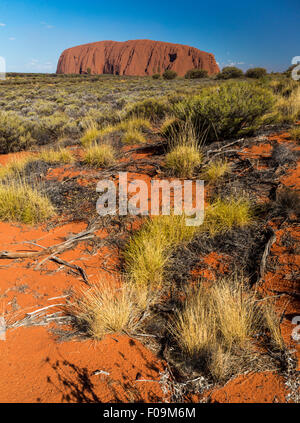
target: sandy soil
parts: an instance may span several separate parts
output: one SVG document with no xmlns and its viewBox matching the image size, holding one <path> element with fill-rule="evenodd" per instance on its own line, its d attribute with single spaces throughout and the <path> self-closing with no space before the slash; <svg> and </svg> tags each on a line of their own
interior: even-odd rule
<svg viewBox="0 0 300 423">
<path fill-rule="evenodd" d="M 50 326 L 12 327 L 6 331 L 6 340 L 0 341 L 0 402 L 159 402 L 168 401 L 170 397 L 162 380 L 168 365 L 138 340 L 124 335 L 107 336 L 100 342 L 89 340 L 82 341 L 76 340 L 60 342 L 52 332 Z M 26 315 L 42 308 L 64 303 L 67 295 L 73 290 L 84 289 L 85 285 L 80 275 L 69 268 L 50 261 L 23 259 L 12 260 L 2 259 L 0 263 L 0 310 L 9 325 L 22 320 Z M 300 315 L 299 296 L 295 295 L 299 287 L 295 278 L 300 262 L 300 256 L 297 246 L 300 236 L 300 225 L 295 223 L 278 228 L 275 220 L 271 225 L 276 235 L 276 239 L 271 248 L 268 260 L 275 263 L 276 270 L 266 272 L 259 288 L 264 295 L 283 294 L 277 302 L 278 312 L 283 312 L 282 331 L 286 344 L 296 350 L 300 359 L 300 347 L 291 338 L 293 316 Z M 195 401 L 228 402 L 285 402 L 289 391 L 284 377 L 274 372 L 263 372 L 241 375 L 223 385 L 191 399 Z M 63 222 L 50 229 L 44 225 L 36 227 L 0 222 L 0 251 L 39 251 L 37 244 L 47 247 L 62 242 L 68 237 L 86 229 L 86 222 Z M 102 278 L 112 283 L 120 276 L 120 253 L 118 248 L 100 243 L 96 251 L 86 241 L 61 254 L 60 258 L 83 268 L 92 284 Z M 284 143 L 291 149 L 299 149 L 288 139 L 288 133 L 272 135 L 249 148 L 245 148 L 240 154 L 260 169 L 267 168 L 273 142 Z M 199 259 L 199 264 L 191 271 L 191 279 L 201 276 L 212 284 L 218 274 L 226 274 L 231 259 L 230 255 L 211 253 Z M 60 181 L 72 177 L 77 179 L 78 184 L 85 185 L 87 173 L 90 183 L 97 180 L 97 172 L 74 170 L 71 165 L 49 170 L 45 178 Z M 150 157 L 144 152 L 136 152 L 120 159 L 120 163 L 132 161 L 134 168 L 130 169 L 129 180 L 139 177 L 149 184 L 153 167 L 149 165 L 142 174 L 133 170 Z M 299 162 L 296 167 L 288 170 L 281 180 L 282 185 L 300 189 Z M 295 250 L 284 246 L 282 241 L 288 233 L 293 238 Z M 111 230 L 104 228 L 95 233 L 100 240 L 107 240 Z M 140 226 L 141 220 L 136 220 L 130 227 L 134 231 Z M 4 165 L 10 157 L 0 155 L 0 163 Z M 56 311 L 55 307 L 49 309 L 49 313 Z"/>
</svg>

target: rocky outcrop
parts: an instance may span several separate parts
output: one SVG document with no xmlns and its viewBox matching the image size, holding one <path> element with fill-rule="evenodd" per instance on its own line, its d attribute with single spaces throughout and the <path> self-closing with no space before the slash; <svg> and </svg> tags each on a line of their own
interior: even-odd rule
<svg viewBox="0 0 300 423">
<path fill-rule="evenodd" d="M 57 68 L 57 73 L 62 74 L 86 74 L 84 73 L 99 74 L 132 75 L 140 76 L 151 75 L 155 73 L 161 73 L 168 69 L 173 70 L 180 76 L 184 76 L 187 71 L 194 68 L 207 70 L 209 75 L 211 75 L 219 72 L 219 68 L 216 62 L 213 54 L 202 51 L 196 48 L 178 44 L 173 44 L 164 42 L 147 40 L 133 40 L 124 42 L 110 41 L 102 41 L 78 46 L 67 49 L 61 54 Z"/>
</svg>

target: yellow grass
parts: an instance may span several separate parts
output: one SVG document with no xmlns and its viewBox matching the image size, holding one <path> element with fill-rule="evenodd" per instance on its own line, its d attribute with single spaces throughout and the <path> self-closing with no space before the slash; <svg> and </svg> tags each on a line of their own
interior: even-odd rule
<svg viewBox="0 0 300 423">
<path fill-rule="evenodd" d="M 115 150 L 111 145 L 107 144 L 95 144 L 86 148 L 84 154 L 84 161 L 87 165 L 91 166 L 100 167 L 105 167 L 113 165 L 116 159 L 115 156 Z"/>
<path fill-rule="evenodd" d="M 190 226 L 186 226 L 185 216 L 180 216 L 172 215 L 170 216 L 159 216 L 149 220 L 145 223 L 140 231 L 129 241 L 124 254 L 127 272 L 130 279 L 136 284 L 144 286 L 145 285 L 157 286 L 162 284 L 164 280 L 164 267 L 168 259 L 172 247 L 191 239 L 197 230 L 197 227 Z"/>
<path fill-rule="evenodd" d="M 165 163 L 165 167 L 173 172 L 176 176 L 189 178 L 193 176 L 196 167 L 200 165 L 202 160 L 202 154 L 195 145 L 178 145 L 171 150 L 166 156 Z"/>
<path fill-rule="evenodd" d="M 289 97 L 277 96 L 278 100 L 277 99 L 276 109 L 279 116 L 279 120 L 282 122 L 295 122 L 300 119 L 300 87 L 296 87 L 298 88 L 294 89 Z"/>
<path fill-rule="evenodd" d="M 38 192 L 37 188 L 33 188 L 22 181 L 17 182 L 12 182 L 4 184 L 0 184 L 0 220 L 5 221 L 15 221 L 28 224 L 32 224 L 45 221 L 54 215 L 54 208 L 48 198 L 44 195 Z"/>
<path fill-rule="evenodd" d="M 238 198 L 231 197 L 223 200 L 219 198 L 215 200 L 212 204 L 208 206 L 205 212 L 205 220 L 204 224 L 205 228 L 212 234 L 214 234 L 220 231 L 226 231 L 231 229 L 236 226 L 239 227 L 245 226 L 253 223 L 254 217 L 253 212 L 251 206 L 250 200 L 242 197 Z"/>
<path fill-rule="evenodd" d="M 80 140 L 83 146 L 85 147 L 89 146 L 99 140 L 101 133 L 99 129 L 94 125 L 92 125 L 86 129 L 83 135 Z"/>
<path fill-rule="evenodd" d="M 204 179 L 208 180 L 209 181 L 214 182 L 230 172 L 231 170 L 231 165 L 225 160 L 226 161 L 220 160 L 216 160 L 214 161 L 209 163 L 206 167 L 203 175 Z"/>
<path fill-rule="evenodd" d="M 83 291 L 75 297 L 75 302 L 69 305 L 68 312 L 76 318 L 76 324 L 90 336 L 96 340 L 100 340 L 107 334 L 119 333 L 134 334 L 140 326 L 144 316 L 145 310 L 148 306 L 147 302 L 141 305 L 135 291 L 131 285 L 125 285 L 119 288 L 114 287 L 109 283 L 100 283 L 88 289 Z"/>
<path fill-rule="evenodd" d="M 238 371 L 238 367 L 243 359 L 248 360 L 249 351 L 251 351 L 251 344 L 256 343 L 256 334 L 269 332 L 272 341 L 278 343 L 277 336 L 281 338 L 279 322 L 272 317 L 270 322 L 267 322 L 267 316 L 271 316 L 269 308 L 259 303 L 256 296 L 256 292 L 248 288 L 243 276 L 235 276 L 218 280 L 209 288 L 205 287 L 200 282 L 198 286 L 187 289 L 184 306 L 176 311 L 169 329 L 172 336 L 185 358 L 201 364 L 215 379 L 221 380 Z M 269 323 L 273 328 L 271 333 Z"/>
<path fill-rule="evenodd" d="M 49 163 L 70 163 L 74 161 L 74 157 L 70 151 L 68 149 L 64 148 L 60 148 L 59 150 L 49 149 L 45 149 L 40 152 L 38 156 L 38 159 L 42 160 Z"/>
<path fill-rule="evenodd" d="M 32 154 L 27 154 L 29 155 L 24 155 L 17 157 L 15 157 L 8 162 L 5 166 L 1 166 L 0 169 L 0 179 L 6 178 L 11 176 L 13 175 L 17 175 L 24 170 L 28 163 L 32 162 L 33 161 L 38 160 L 37 156 Z"/>
<path fill-rule="evenodd" d="M 146 143 L 146 139 L 142 133 L 139 131 L 141 130 L 129 128 L 124 134 L 122 137 L 122 142 L 125 144 L 141 144 Z"/>
</svg>

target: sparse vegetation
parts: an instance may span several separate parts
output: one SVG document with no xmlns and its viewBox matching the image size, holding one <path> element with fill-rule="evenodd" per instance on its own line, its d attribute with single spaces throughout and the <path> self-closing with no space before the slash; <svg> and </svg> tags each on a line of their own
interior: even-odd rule
<svg viewBox="0 0 300 423">
<path fill-rule="evenodd" d="M 264 115 L 273 109 L 275 100 L 269 90 L 259 87 L 254 84 L 243 81 L 244 82 L 235 82 L 225 83 L 217 87 L 203 89 L 201 96 L 194 96 L 176 104 L 173 108 L 173 112 L 176 117 L 183 121 L 191 121 L 199 137 L 204 133 L 207 141 L 211 141 L 217 139 L 228 139 L 250 133 L 261 124 L 261 120 Z"/>
<path fill-rule="evenodd" d="M 192 177 L 196 167 L 200 165 L 202 160 L 202 155 L 197 146 L 193 145 L 179 145 L 172 149 L 166 156 L 166 160 L 165 164 L 166 168 L 173 172 L 177 176 L 184 178 L 188 178 Z"/>
<path fill-rule="evenodd" d="M 61 148 L 57 150 L 51 149 L 44 149 L 38 154 L 37 159 L 39 159 L 49 163 L 63 163 L 68 164 L 66 163 L 71 163 L 75 160 L 72 154 L 68 149 L 64 148 Z"/>
<path fill-rule="evenodd" d="M 136 129 L 128 129 L 124 134 L 122 137 L 122 142 L 125 144 L 142 144 L 146 142 L 146 139 L 140 131 Z"/>
<path fill-rule="evenodd" d="M 132 286 L 126 284 L 118 288 L 106 283 L 100 283 L 79 293 L 74 299 L 74 301 L 67 306 L 67 313 L 72 316 L 75 326 L 84 333 L 97 340 L 101 340 L 106 334 L 123 333 L 129 333 L 134 334 L 141 324 L 145 312 L 144 303 L 142 308 L 136 292 Z"/>
<path fill-rule="evenodd" d="M 114 149 L 111 145 L 107 144 L 95 144 L 86 148 L 84 154 L 84 163 L 90 166 L 101 167 L 106 167 L 112 165 L 115 161 L 115 153 Z"/>
<path fill-rule="evenodd" d="M 259 302 L 255 292 L 249 289 L 245 280 L 235 275 L 231 278 L 221 279 L 214 283 L 211 288 L 206 288 L 202 285 L 190 288 L 186 293 L 186 298 L 182 309 L 178 309 L 170 326 L 170 332 L 179 349 L 183 355 L 187 355 L 195 369 L 200 369 L 217 381 L 221 381 L 239 373 L 248 359 L 249 353 L 255 358 L 258 354 L 253 347 L 251 350 L 251 344 L 256 342 L 255 336 L 260 333 L 269 333 L 272 340 L 276 346 L 282 348 L 283 346 L 278 319 L 273 319 L 273 311 L 270 304 L 265 305 Z"/>
<path fill-rule="evenodd" d="M 292 139 L 292 140 L 296 141 L 300 141 L 300 126 L 296 127 L 291 130 L 290 131 L 290 135 Z"/>
<path fill-rule="evenodd" d="M 5 183 L 0 183 L 0 220 L 20 222 L 28 224 L 34 224 L 39 222 L 43 222 L 50 218 L 54 215 L 54 208 L 47 197 L 38 192 L 37 188 L 32 188 L 23 181 L 17 182 Z"/>
<path fill-rule="evenodd" d="M 215 182 L 217 180 L 221 178 L 225 175 L 230 173 L 231 171 L 231 165 L 228 161 L 219 159 L 220 160 L 215 160 L 209 163 L 205 168 L 203 175 L 203 177 L 207 180 L 211 182 Z"/>
</svg>

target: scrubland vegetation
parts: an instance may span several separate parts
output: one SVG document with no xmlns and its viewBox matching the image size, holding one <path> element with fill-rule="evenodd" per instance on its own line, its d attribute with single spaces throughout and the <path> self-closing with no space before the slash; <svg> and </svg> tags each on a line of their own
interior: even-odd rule
<svg viewBox="0 0 300 423">
<path fill-rule="evenodd" d="M 300 117 L 300 82 L 293 81 L 286 75 L 268 75 L 260 68 L 249 70 L 245 75 L 235 68 L 225 68 L 218 77 L 210 78 L 203 72 L 190 71 L 185 78 L 179 78 L 170 72 L 151 78 L 99 76 L 78 76 L 10 75 L 6 81 L 0 82 L 0 154 L 27 150 L 26 154 L 0 167 L 0 219 L 32 224 L 50 219 L 55 213 L 55 207 L 47 196 L 25 172 L 29 164 L 42 162 L 51 165 L 60 164 L 98 168 L 100 178 L 102 169 L 116 164 L 120 148 L 126 145 L 164 145 L 160 171 L 165 176 L 175 176 L 181 178 L 202 178 L 210 183 L 211 191 L 207 200 L 204 223 L 200 227 L 186 226 L 185 216 L 162 216 L 146 219 L 141 228 L 125 241 L 122 253 L 124 281 L 118 289 L 102 285 L 83 291 L 67 309 L 79 329 L 95 339 L 102 339 L 105 334 L 119 332 L 135 335 L 141 331 L 146 331 L 157 312 L 155 306 L 167 297 L 172 299 L 171 311 L 163 321 L 168 332 L 167 339 L 172 364 L 179 366 L 183 361 L 195 371 L 215 381 L 223 381 L 235 374 L 247 370 L 247 361 L 252 354 L 258 360 L 251 360 L 251 367 L 270 368 L 279 362 L 284 349 L 277 317 L 268 301 L 263 302 L 249 282 L 251 275 L 245 275 L 236 271 L 207 288 L 201 282 L 193 287 L 176 286 L 168 269 L 177 248 L 188 245 L 198 236 L 211 241 L 221 234 L 224 238 L 237 229 L 245 230 L 260 221 L 255 202 L 245 193 L 222 192 L 222 180 L 232 173 L 232 165 L 225 157 L 210 158 L 207 147 L 251 136 L 260 130 L 288 125 L 292 140 L 299 141 L 299 128 L 295 126 Z M 260 345 L 272 353 L 261 355 L 255 346 Z M 275 207 L 284 208 L 288 201 L 295 201 L 287 198 Z M 72 148 L 80 149 L 80 155 L 74 155 Z"/>
</svg>

